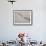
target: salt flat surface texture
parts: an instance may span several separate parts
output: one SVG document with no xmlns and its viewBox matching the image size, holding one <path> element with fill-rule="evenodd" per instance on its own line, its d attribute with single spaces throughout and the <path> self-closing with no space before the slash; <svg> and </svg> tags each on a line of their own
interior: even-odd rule
<svg viewBox="0 0 46 46">
<path fill-rule="evenodd" d="M 16 11 L 15 14 L 15 22 L 18 23 L 30 23 L 31 16 L 31 12 L 29 11 Z"/>
</svg>

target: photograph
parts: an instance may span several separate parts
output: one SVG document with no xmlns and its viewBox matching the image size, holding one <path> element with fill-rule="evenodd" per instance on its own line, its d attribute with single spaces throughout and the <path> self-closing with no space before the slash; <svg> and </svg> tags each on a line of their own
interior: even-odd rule
<svg viewBox="0 0 46 46">
<path fill-rule="evenodd" d="M 31 22 L 32 16 L 32 10 L 13 10 L 13 23 L 16 24 L 31 24 L 32 20 Z"/>
<path fill-rule="evenodd" d="M 46 0 L 0 0 L 0 46 L 46 46 Z"/>
</svg>

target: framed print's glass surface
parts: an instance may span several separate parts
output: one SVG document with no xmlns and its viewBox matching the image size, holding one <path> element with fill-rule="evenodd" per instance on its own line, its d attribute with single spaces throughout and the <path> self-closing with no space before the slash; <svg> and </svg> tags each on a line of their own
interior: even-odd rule
<svg viewBox="0 0 46 46">
<path fill-rule="evenodd" d="M 18 24 L 22 25 L 23 24 L 32 24 L 32 10 L 13 10 L 13 24 L 16 24 L 14 25 Z"/>
</svg>

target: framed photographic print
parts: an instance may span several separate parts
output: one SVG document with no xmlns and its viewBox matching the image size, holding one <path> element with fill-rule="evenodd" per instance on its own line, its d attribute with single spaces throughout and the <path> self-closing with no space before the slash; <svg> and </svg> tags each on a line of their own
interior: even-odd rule
<svg viewBox="0 0 46 46">
<path fill-rule="evenodd" d="M 13 24 L 16 25 L 32 25 L 32 10 L 13 10 Z"/>
</svg>

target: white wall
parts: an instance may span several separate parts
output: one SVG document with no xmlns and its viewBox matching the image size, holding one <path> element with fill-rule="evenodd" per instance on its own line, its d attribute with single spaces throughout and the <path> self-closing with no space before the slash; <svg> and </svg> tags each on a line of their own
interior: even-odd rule
<svg viewBox="0 0 46 46">
<path fill-rule="evenodd" d="M 34 40 L 41 41 L 39 40 L 44 40 L 42 41 L 46 40 L 46 0 L 17 0 L 15 4 L 14 2 L 14 5 L 13 5 L 6 0 L 0 0 L 0 40 L 9 40 L 13 39 L 14 40 L 17 36 L 18 32 L 26 32 L 31 34 L 31 38 Z M 14 26 L 13 23 L 13 10 L 33 10 L 33 25 L 31 26 Z"/>
</svg>

